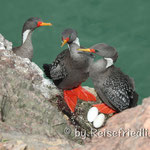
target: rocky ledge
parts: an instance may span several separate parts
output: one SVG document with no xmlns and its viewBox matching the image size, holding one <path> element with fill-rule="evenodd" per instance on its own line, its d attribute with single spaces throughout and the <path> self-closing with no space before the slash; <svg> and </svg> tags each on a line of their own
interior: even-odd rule
<svg viewBox="0 0 150 150">
<path fill-rule="evenodd" d="M 128 134 L 133 134 L 133 132 L 141 134 L 147 134 L 150 127 L 150 99 L 145 99 L 142 105 L 125 111 L 110 118 L 104 127 L 98 130 L 93 129 L 91 124 L 88 123 L 86 117 L 88 109 L 92 106 L 92 102 L 79 101 L 75 113 L 71 113 L 63 99 L 62 92 L 56 88 L 52 82 L 44 78 L 43 71 L 34 63 L 28 60 L 17 56 L 11 51 L 12 43 L 7 41 L 1 34 L 0 37 L 0 101 L 0 149 L 6 150 L 31 150 L 62 149 L 66 150 L 77 149 L 94 149 L 92 150 L 99 149 L 104 150 L 119 149 L 145 149 L 149 148 L 149 137 L 145 135 L 144 136 L 136 135 L 134 137 Z M 85 87 L 90 91 L 96 94 L 93 88 Z M 101 102 L 98 98 L 99 104 Z"/>
</svg>

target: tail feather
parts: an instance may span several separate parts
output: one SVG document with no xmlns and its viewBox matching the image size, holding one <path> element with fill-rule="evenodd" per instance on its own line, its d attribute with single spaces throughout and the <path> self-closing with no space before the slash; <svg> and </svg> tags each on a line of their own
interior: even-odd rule
<svg viewBox="0 0 150 150">
<path fill-rule="evenodd" d="M 100 112 L 106 114 L 111 114 L 117 112 L 111 108 L 110 107 L 103 103 L 101 104 L 97 104 L 93 105 L 93 107 L 97 107 L 99 111 Z"/>
<path fill-rule="evenodd" d="M 51 79 L 50 71 L 51 65 L 47 64 L 43 64 L 44 74 L 45 72 L 46 77 L 50 78 Z"/>
</svg>

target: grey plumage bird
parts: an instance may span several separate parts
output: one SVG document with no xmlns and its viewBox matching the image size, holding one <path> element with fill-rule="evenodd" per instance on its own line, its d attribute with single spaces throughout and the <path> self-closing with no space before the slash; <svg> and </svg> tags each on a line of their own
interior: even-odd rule
<svg viewBox="0 0 150 150">
<path fill-rule="evenodd" d="M 22 31 L 22 42 L 21 46 L 17 47 L 15 47 L 12 49 L 15 54 L 23 58 L 29 58 L 32 62 L 33 53 L 32 38 L 31 40 L 32 35 L 32 32 L 37 28 L 41 26 L 50 26 L 53 24 L 49 23 L 44 23 L 40 18 L 34 17 L 29 18 L 25 23 L 24 23 Z"/>
<path fill-rule="evenodd" d="M 96 100 L 95 96 L 90 93 L 84 89 L 80 86 L 82 82 L 84 82 L 89 76 L 89 66 L 93 59 L 93 55 L 82 52 L 77 51 L 78 48 L 80 48 L 79 37 L 78 39 L 77 33 L 75 30 L 71 29 L 66 29 L 62 34 L 62 46 L 64 46 L 67 42 L 69 48 L 65 50 L 60 53 L 52 64 L 45 64 L 43 65 L 44 71 L 47 77 L 53 80 L 54 84 L 60 89 L 64 90 L 64 99 L 72 112 L 76 111 L 75 110 L 75 107 L 77 103 L 77 98 L 88 101 L 89 100 L 94 101 Z"/>
<path fill-rule="evenodd" d="M 103 57 L 103 59 L 100 59 L 95 62 L 92 63 L 90 67 L 90 75 L 89 75 L 93 82 L 94 86 L 95 89 L 98 95 L 105 104 L 101 104 L 93 105 L 98 108 L 100 112 L 105 113 L 110 113 L 119 112 L 125 110 L 125 109 L 133 107 L 137 105 L 138 98 L 138 94 L 135 91 L 134 85 L 134 81 L 129 76 L 124 74 L 119 68 L 115 67 L 113 63 L 117 60 L 118 55 L 116 49 L 106 44 L 97 44 L 88 49 L 78 49 L 79 51 L 83 51 L 91 53 L 91 52 Z"/>
</svg>

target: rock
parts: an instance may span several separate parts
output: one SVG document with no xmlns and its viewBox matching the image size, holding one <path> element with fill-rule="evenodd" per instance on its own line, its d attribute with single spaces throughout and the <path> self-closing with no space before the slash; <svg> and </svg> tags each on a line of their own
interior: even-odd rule
<svg viewBox="0 0 150 150">
<path fill-rule="evenodd" d="M 41 133 L 44 134 L 48 134 L 52 135 L 52 131 L 55 135 L 59 134 L 53 132 L 54 126 L 58 127 L 66 124 L 66 119 L 62 116 L 67 115 L 72 122 L 82 128 L 86 128 L 88 126 L 88 122 L 85 123 L 86 118 L 87 108 L 90 108 L 92 103 L 88 103 L 83 101 L 79 101 L 80 106 L 77 107 L 76 114 L 72 114 L 63 99 L 61 91 L 56 88 L 53 83 L 43 77 L 43 72 L 35 63 L 31 62 L 27 59 L 22 58 L 17 56 L 11 51 L 5 50 L 0 50 L 0 71 L 1 69 L 0 76 L 0 96 L 1 120 L 7 123 L 7 125 L 10 124 L 11 128 L 16 128 L 16 130 L 22 130 L 27 133 L 37 134 Z M 81 113 L 83 117 L 85 116 L 85 118 L 81 117 Z M 77 116 L 80 114 L 80 117 Z"/>
<path fill-rule="evenodd" d="M 5 50 L 3 49 L 11 50 L 12 48 L 12 43 L 7 40 L 0 34 L 0 50 L 2 49 Z"/>
<path fill-rule="evenodd" d="M 77 150 L 94 150 L 98 149 L 105 150 L 119 149 L 124 150 L 145 150 L 150 148 L 150 140 L 147 136 L 148 132 L 150 129 L 150 98 L 144 99 L 143 104 L 131 109 L 126 110 L 110 118 L 101 129 L 97 130 L 92 127 L 92 123 L 87 122 L 87 111 L 96 103 L 92 102 L 78 101 L 75 113 L 71 113 L 63 99 L 62 92 L 56 88 L 52 82 L 44 78 L 43 72 L 35 63 L 31 62 L 27 59 L 17 56 L 10 50 L 12 45 L 0 35 L 0 101 L 0 149 L 3 150 L 44 150 L 55 150 L 59 149 L 70 150 L 76 149 Z M 89 91 L 96 95 L 94 88 L 84 87 Z M 97 96 L 97 103 L 101 103 Z M 86 145 L 79 145 L 78 143 Z"/>
<path fill-rule="evenodd" d="M 48 138 L 43 136 L 37 135 L 28 135 L 20 133 L 3 133 L 3 137 L 5 137 L 5 139 L 1 142 L 0 143 L 0 150 L 33 150 L 58 150 L 62 149 L 67 150 L 72 150 L 74 146 L 75 147 L 74 143 L 71 142 L 66 140 L 67 139 L 57 138 Z M 77 146 L 80 147 L 82 146 Z"/>
<path fill-rule="evenodd" d="M 75 129 L 82 130 L 90 131 L 91 124 L 89 124 L 86 117 L 88 109 L 92 106 L 93 102 L 78 101 L 78 105 L 76 108 L 76 113 L 73 114 L 68 107 L 63 99 L 63 96 L 61 91 L 57 89 L 55 85 L 49 80 L 44 78 L 43 72 L 37 65 L 26 58 L 22 58 L 16 55 L 10 50 L 8 50 L 9 44 L 1 35 L 2 48 L 4 48 L 0 50 L 0 97 L 0 131 L 2 135 L 7 135 L 4 133 L 8 133 L 11 135 L 22 134 L 23 138 L 25 135 L 35 135 L 50 139 L 60 139 L 60 141 L 64 141 L 64 139 L 67 139 L 68 145 L 73 146 L 69 140 L 74 141 L 81 144 L 84 142 L 81 138 L 75 136 Z M 95 92 L 92 88 L 85 87 L 90 91 Z M 75 146 L 78 146 L 78 144 L 74 144 Z"/>
<path fill-rule="evenodd" d="M 150 97 L 145 99 L 144 98 L 142 105 L 140 105 L 134 108 L 128 109 L 110 118 L 107 122 L 105 126 L 96 132 L 96 130 L 93 130 L 92 134 L 93 138 L 91 142 L 86 144 L 84 148 L 85 150 L 100 150 L 98 149 L 105 150 L 149 150 L 150 144 L 150 137 L 149 139 L 150 133 L 149 135 L 150 127 Z M 84 149 L 82 148 L 80 149 L 80 150 Z"/>
</svg>

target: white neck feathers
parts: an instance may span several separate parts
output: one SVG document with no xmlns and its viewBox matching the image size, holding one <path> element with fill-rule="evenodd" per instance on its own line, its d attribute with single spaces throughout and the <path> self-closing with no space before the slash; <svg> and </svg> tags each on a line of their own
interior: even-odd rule
<svg viewBox="0 0 150 150">
<path fill-rule="evenodd" d="M 78 37 L 72 42 L 78 45 L 79 47 L 80 45 L 79 38 Z"/>
<path fill-rule="evenodd" d="M 107 62 L 106 68 L 107 68 L 113 65 L 113 59 L 109 58 L 104 58 Z"/>
<path fill-rule="evenodd" d="M 73 42 L 75 44 L 77 44 L 80 48 L 80 44 L 78 36 Z M 70 47 L 68 43 L 68 47 L 70 51 Z"/>
<path fill-rule="evenodd" d="M 27 31 L 23 32 L 23 44 L 25 42 L 31 30 L 25 30 Z"/>
</svg>

